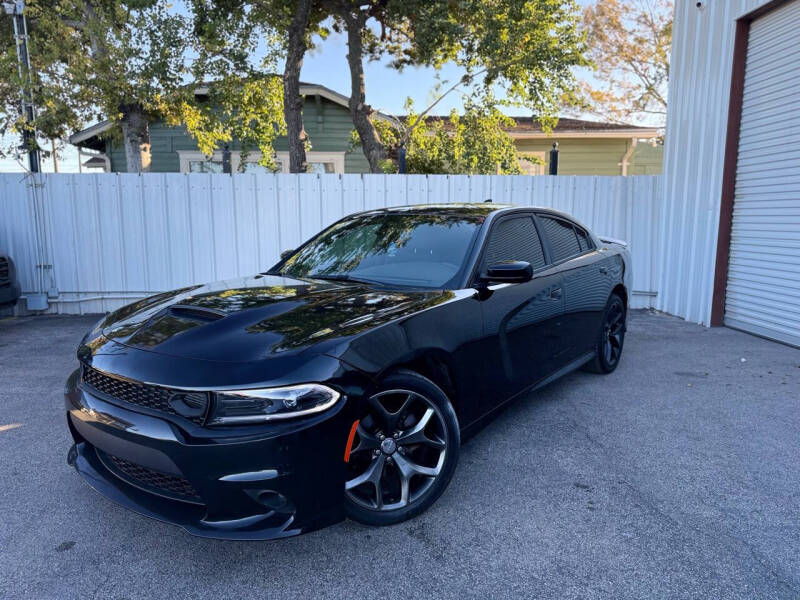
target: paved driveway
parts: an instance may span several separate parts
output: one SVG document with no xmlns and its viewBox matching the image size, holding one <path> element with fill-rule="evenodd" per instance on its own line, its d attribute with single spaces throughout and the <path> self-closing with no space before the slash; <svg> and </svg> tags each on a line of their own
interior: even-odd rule
<svg viewBox="0 0 800 600">
<path fill-rule="evenodd" d="M 305 536 L 277 542 L 224 542 L 195 538 L 174 527 L 125 511 L 91 491 L 64 462 L 69 444 L 60 397 L 64 378 L 73 367 L 76 342 L 95 319 L 59 317 L 0 319 L 0 598 L 283 598 L 536 597 L 565 598 L 796 598 L 800 597 L 800 351 L 727 329 L 708 330 L 670 317 L 640 313 L 632 315 L 623 363 L 611 377 L 578 372 L 511 406 L 465 446 L 453 482 L 438 503 L 421 518 L 391 528 L 370 529 L 348 521 Z"/>
</svg>

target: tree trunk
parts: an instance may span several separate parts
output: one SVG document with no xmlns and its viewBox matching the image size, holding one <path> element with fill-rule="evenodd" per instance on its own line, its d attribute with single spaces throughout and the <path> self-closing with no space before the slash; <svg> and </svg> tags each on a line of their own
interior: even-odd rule
<svg viewBox="0 0 800 600">
<path fill-rule="evenodd" d="M 382 163 L 386 158 L 386 151 L 370 118 L 373 110 L 365 101 L 365 82 L 363 66 L 363 53 L 362 30 L 366 22 L 366 13 L 360 12 L 356 15 L 346 12 L 343 16 L 347 28 L 348 48 L 347 60 L 349 64 L 351 84 L 351 90 L 349 105 L 352 120 L 360 139 L 363 151 L 369 163 L 371 173 L 382 173 Z"/>
<path fill-rule="evenodd" d="M 289 152 L 290 173 L 301 173 L 306 172 L 307 168 L 305 149 L 307 135 L 304 129 L 302 110 L 302 98 L 300 94 L 300 76 L 304 55 L 307 49 L 306 42 L 306 31 L 312 6 L 312 0 L 297 0 L 296 9 L 288 31 L 288 47 L 283 77 L 284 91 L 284 113 L 287 129 Z"/>
<path fill-rule="evenodd" d="M 127 173 L 140 173 L 150 170 L 150 154 L 149 125 L 147 116 L 139 104 L 132 104 L 119 107 L 122 118 L 120 123 L 122 131 L 123 145 L 126 159 Z"/>
</svg>

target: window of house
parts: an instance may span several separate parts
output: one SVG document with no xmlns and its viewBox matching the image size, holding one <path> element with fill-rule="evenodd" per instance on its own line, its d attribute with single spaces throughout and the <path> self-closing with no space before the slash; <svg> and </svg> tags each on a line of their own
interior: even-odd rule
<svg viewBox="0 0 800 600">
<path fill-rule="evenodd" d="M 243 163 L 241 151 L 231 151 L 231 168 L 233 173 L 289 173 L 289 156 L 287 151 L 279 151 L 275 153 L 274 158 L 276 167 L 274 171 L 259 164 L 262 156 L 260 152 L 248 152 Z M 183 151 L 178 151 L 180 162 L 180 172 L 187 173 L 223 173 L 222 162 L 222 153 L 218 150 L 211 157 L 205 156 L 199 151 Z M 326 174 L 343 174 L 345 165 L 345 152 L 317 152 L 311 151 L 306 154 L 309 173 Z"/>
<path fill-rule="evenodd" d="M 527 152 L 520 155 L 519 160 L 520 167 L 523 174 L 532 175 L 544 175 L 546 162 L 545 157 L 545 152 Z"/>
<path fill-rule="evenodd" d="M 308 167 L 307 172 L 311 173 L 320 174 L 331 174 L 336 172 L 335 168 L 335 164 L 332 162 L 308 162 Z"/>
<path fill-rule="evenodd" d="M 311 151 L 306 153 L 307 166 L 307 172 L 317 174 L 343 174 L 345 171 L 345 152 L 323 152 Z M 277 172 L 289 173 L 289 154 L 285 151 L 278 151 L 276 154 L 276 161 L 282 166 Z"/>
<path fill-rule="evenodd" d="M 276 167 L 274 170 L 262 165 L 257 161 L 253 162 L 250 158 L 242 165 L 239 172 L 248 173 L 255 173 L 270 174 L 275 172 L 282 173 L 282 163 L 279 161 L 275 161 Z"/>
<path fill-rule="evenodd" d="M 188 163 L 188 172 L 193 173 L 223 173 L 223 168 L 222 161 L 210 160 L 190 160 Z"/>
<path fill-rule="evenodd" d="M 558 262 L 581 253 L 582 251 L 575 229 L 572 224 L 555 218 L 540 215 L 539 219 L 550 243 L 551 250 L 553 254 L 552 261 Z"/>
<path fill-rule="evenodd" d="M 503 261 L 525 261 L 530 263 L 535 270 L 545 266 L 545 260 L 540 240 L 532 218 L 527 216 L 507 219 L 494 226 L 490 234 L 482 262 L 481 271 L 485 272 L 490 265 Z"/>
</svg>

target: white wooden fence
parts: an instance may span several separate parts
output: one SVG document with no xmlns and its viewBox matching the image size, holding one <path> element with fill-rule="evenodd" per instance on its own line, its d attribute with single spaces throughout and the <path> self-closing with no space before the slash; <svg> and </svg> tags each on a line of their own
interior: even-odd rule
<svg viewBox="0 0 800 600">
<path fill-rule="evenodd" d="M 657 280 L 658 221 L 662 195 L 661 176 L 611 177 L 575 176 L 452 176 L 239 174 L 235 175 L 173 174 L 53 174 L 33 176 L 0 173 L 0 252 L 8 252 L 17 264 L 24 295 L 33 300 L 48 298 L 49 313 L 99 313 L 114 309 L 136 298 L 178 287 L 254 274 L 275 264 L 281 251 L 292 247 L 346 214 L 372 208 L 423 203 L 482 202 L 490 198 L 495 202 L 554 207 L 576 216 L 596 233 L 629 241 L 634 257 L 633 307 L 653 306 Z"/>
</svg>

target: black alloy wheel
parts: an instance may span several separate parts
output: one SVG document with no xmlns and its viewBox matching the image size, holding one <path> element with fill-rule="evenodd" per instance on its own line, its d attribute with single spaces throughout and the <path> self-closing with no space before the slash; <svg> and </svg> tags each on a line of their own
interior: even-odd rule
<svg viewBox="0 0 800 600">
<path fill-rule="evenodd" d="M 613 372 L 618 366 L 622 353 L 626 328 L 625 307 L 623 300 L 617 294 L 611 294 L 605 310 L 600 335 L 597 345 L 595 358 L 587 366 L 589 371 L 605 374 Z"/>
<path fill-rule="evenodd" d="M 387 525 L 403 521 L 424 511 L 441 495 L 452 476 L 458 458 L 460 439 L 457 419 L 447 396 L 431 381 L 411 371 L 401 371 L 386 378 L 381 387 L 367 401 L 366 413 L 360 421 L 350 454 L 345 492 L 347 513 L 350 517 L 360 522 L 372 525 Z"/>
</svg>

